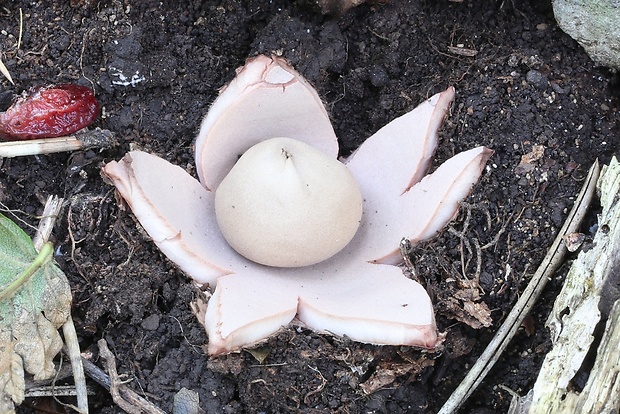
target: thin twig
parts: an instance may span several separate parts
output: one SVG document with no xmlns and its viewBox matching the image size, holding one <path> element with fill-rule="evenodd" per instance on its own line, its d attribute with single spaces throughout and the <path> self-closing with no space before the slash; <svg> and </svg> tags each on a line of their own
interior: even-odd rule
<svg viewBox="0 0 620 414">
<path fill-rule="evenodd" d="M 588 176 L 581 190 L 569 215 L 544 259 L 521 296 L 483 353 L 465 377 L 440 410 L 438 414 L 454 414 L 462 404 L 474 391 L 497 361 L 540 295 L 551 275 L 560 264 L 566 252 L 566 248 L 563 242 L 563 236 L 577 230 L 586 213 L 594 194 L 599 173 L 599 164 L 597 160 L 590 169 Z"/>
<path fill-rule="evenodd" d="M 58 386 L 60 385 L 53 386 L 36 386 L 28 387 L 24 394 L 26 398 L 47 397 L 73 397 L 77 395 L 76 387 L 74 385 Z M 92 387 L 88 389 L 88 394 L 94 395 L 96 390 Z"/>
<path fill-rule="evenodd" d="M 149 401 L 143 398 L 127 387 L 119 380 L 116 368 L 114 354 L 108 349 L 106 340 L 102 339 L 98 341 L 100 356 L 106 360 L 106 368 L 108 369 L 109 377 L 90 361 L 83 359 L 83 363 L 87 374 L 94 380 L 109 390 L 114 402 L 122 409 L 128 413 L 133 414 L 140 414 L 144 412 L 151 414 L 166 414 L 164 411 Z"/>
<path fill-rule="evenodd" d="M 36 250 L 39 251 L 44 244 L 48 241 L 54 226 L 55 222 L 59 215 L 62 205 L 63 199 L 56 196 L 49 196 L 46 202 L 43 213 L 40 218 L 39 225 L 33 239 L 33 243 Z"/>
<path fill-rule="evenodd" d="M 476 238 L 472 238 L 473 242 L 476 253 L 476 270 L 473 279 L 483 295 L 485 293 L 484 289 L 480 286 L 480 279 L 482 263 L 482 253 L 479 240 Z"/>
<path fill-rule="evenodd" d="M 141 410 L 127 401 L 120 395 L 119 388 L 122 383 L 119 378 L 116 368 L 116 363 L 114 354 L 108 348 L 105 339 L 98 340 L 99 353 L 102 358 L 105 359 L 107 369 L 110 379 L 110 386 L 109 390 L 113 400 L 121 409 L 130 414 L 141 414 Z"/>
<path fill-rule="evenodd" d="M 56 384 L 58 381 L 62 370 L 63 362 L 63 356 L 61 353 L 60 358 L 59 366 L 51 383 L 51 391 L 52 391 L 51 395 L 57 403 L 65 407 L 71 408 L 81 414 L 83 414 L 82 410 L 74 405 L 61 402 L 58 398 L 55 392 Z M 76 396 L 77 394 L 77 388 L 74 387 Z"/>
<path fill-rule="evenodd" d="M 515 213 L 513 212 L 503 224 L 499 231 L 497 232 L 492 240 L 486 244 L 482 246 L 481 245 L 481 250 L 485 250 L 491 247 L 496 246 L 499 241 L 500 238 L 506 230 L 508 225 L 512 220 Z"/>
</svg>

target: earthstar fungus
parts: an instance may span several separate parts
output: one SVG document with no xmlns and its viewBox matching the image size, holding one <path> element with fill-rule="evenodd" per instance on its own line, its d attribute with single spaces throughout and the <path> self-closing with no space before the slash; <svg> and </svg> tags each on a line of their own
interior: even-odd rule
<svg viewBox="0 0 620 414">
<path fill-rule="evenodd" d="M 398 245 L 404 236 L 414 244 L 432 237 L 456 215 L 460 201 L 466 198 L 493 152 L 483 146 L 455 155 L 426 177 L 437 144 L 438 130 L 454 97 L 453 87 L 434 96 L 410 112 L 389 123 L 364 142 L 342 165 L 337 162 L 338 144 L 327 113 L 315 89 L 281 58 L 258 56 L 248 60 L 228 86 L 224 87 L 203 121 L 196 143 L 196 163 L 200 183 L 180 168 L 156 156 L 140 151 L 131 151 L 122 160 L 109 163 L 102 168 L 159 248 L 196 281 L 216 288 L 209 301 L 204 322 L 209 338 L 209 353 L 217 356 L 260 342 L 296 318 L 310 328 L 367 343 L 434 347 L 438 340 L 431 300 L 422 286 L 404 276 L 397 264 L 401 261 Z M 344 199 L 328 209 L 336 214 L 316 213 L 322 218 L 308 226 L 308 219 L 327 197 Z M 336 191 L 321 177 L 336 165 L 347 190 Z M 261 160 L 242 161 L 246 154 L 266 145 L 270 152 Z M 235 203 L 247 203 L 241 216 L 225 217 Z M 277 234 L 289 226 L 292 230 L 283 245 Z M 252 246 L 262 242 L 260 258 L 252 257 Z M 316 152 L 319 160 L 331 159 L 322 168 L 312 160 Z M 315 255 L 319 244 L 331 244 L 330 249 Z M 339 231 L 329 232 L 343 223 L 342 240 Z M 362 200 L 360 205 L 352 188 L 357 188 Z M 291 260 L 282 249 L 295 251 Z M 264 266 L 243 256 L 270 264 Z M 251 183 L 251 189 L 243 188 L 246 181 Z M 282 213 L 294 208 L 295 214 Z"/>
<path fill-rule="evenodd" d="M 215 191 L 215 211 L 218 224 L 223 236 L 234 249 L 245 257 L 260 264 L 281 267 L 295 267 L 312 265 L 325 260 L 337 253 L 349 243 L 358 229 L 362 214 L 362 196 L 355 179 L 344 165 L 315 148 L 300 141 L 289 138 L 271 138 L 254 145 L 243 154 Z"/>
</svg>

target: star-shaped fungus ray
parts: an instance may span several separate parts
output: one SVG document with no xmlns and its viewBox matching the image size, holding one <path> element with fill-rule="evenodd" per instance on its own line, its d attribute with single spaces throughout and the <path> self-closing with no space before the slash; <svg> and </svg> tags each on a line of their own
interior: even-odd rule
<svg viewBox="0 0 620 414">
<path fill-rule="evenodd" d="M 302 323 L 317 331 L 347 336 L 356 341 L 378 344 L 409 345 L 432 348 L 438 339 L 430 297 L 420 284 L 405 277 L 396 265 L 401 259 L 398 250 L 401 237 L 408 237 L 415 243 L 432 237 L 456 214 L 459 202 L 466 197 L 493 151 L 480 147 L 458 154 L 447 161 L 430 175 L 426 176 L 438 140 L 438 131 L 454 95 L 452 88 L 434 96 L 411 112 L 402 116 L 378 131 L 344 162 L 363 198 L 360 226 L 348 244 L 330 257 L 303 267 L 278 267 L 261 265 L 245 258 L 228 244 L 218 226 L 215 197 L 220 182 L 227 176 L 241 154 L 257 144 L 279 136 L 300 140 L 336 159 L 338 148 L 327 113 L 314 89 L 282 59 L 260 56 L 248 61 L 214 103 L 203 123 L 196 145 L 197 168 L 202 185 L 183 170 L 153 155 L 137 151 L 130 152 L 121 161 L 108 163 L 102 171 L 111 180 L 145 229 L 164 253 L 199 283 L 207 283 L 215 289 L 207 307 L 204 323 L 209 337 L 209 354 L 225 354 L 264 340 L 297 317 Z M 293 165 L 304 155 L 302 151 L 293 155 Z"/>
<path fill-rule="evenodd" d="M 373 194 L 379 191 L 392 196 L 402 194 L 424 177 L 428 170 L 437 146 L 439 129 L 454 98 L 455 94 L 454 87 L 449 88 L 422 103 L 413 110 L 395 119 L 380 129 L 363 143 L 345 162 L 350 171 L 359 179 L 363 176 L 364 180 L 359 183 L 366 194 Z"/>
<path fill-rule="evenodd" d="M 394 265 L 402 261 L 399 244 L 403 237 L 407 237 L 413 245 L 432 238 L 457 214 L 460 202 L 467 196 L 478 179 L 488 159 L 494 152 L 484 147 L 478 147 L 458 154 L 445 162 L 432 174 L 425 177 L 402 195 L 390 195 L 375 186 L 371 191 L 368 185 L 373 179 L 366 179 L 363 168 L 354 174 L 359 183 L 366 183 L 367 187 L 362 189 L 364 197 L 364 214 L 356 238 L 364 238 L 363 242 L 354 245 L 355 239 L 349 244 L 361 250 L 359 254 L 367 261 Z M 363 192 L 368 187 L 369 192 Z"/>
<path fill-rule="evenodd" d="M 215 285 L 217 278 L 233 272 L 232 268 L 241 266 L 245 259 L 235 252 L 225 241 L 217 225 L 214 209 L 214 195 L 181 168 L 157 156 L 141 151 L 130 151 L 120 161 L 107 163 L 103 168 L 103 173 L 116 187 L 117 191 L 127 203 L 138 220 L 162 252 L 195 280 L 200 283 Z"/>
<path fill-rule="evenodd" d="M 314 146 L 327 154 L 336 158 L 338 151 L 337 139 L 323 103 L 313 87 L 281 58 L 260 55 L 247 61 L 245 66 L 237 70 L 237 76 L 221 90 L 220 94 L 209 110 L 202 123 L 196 142 L 196 165 L 199 179 L 207 189 L 214 191 L 233 166 L 241 154 L 254 145 L 269 138 L 284 137 L 292 138 Z"/>
<path fill-rule="evenodd" d="M 394 266 L 365 263 L 353 256 L 344 254 L 315 265 L 296 268 L 276 268 L 256 267 L 220 278 L 214 295 L 210 298 L 206 314 L 205 325 L 209 338 L 208 350 L 211 355 L 221 355 L 260 342 L 286 325 L 295 317 L 308 327 L 320 332 L 343 335 L 357 341 L 376 344 L 411 345 L 432 348 L 438 342 L 432 305 L 426 292 L 420 284 L 403 276 L 401 269 Z"/>
<path fill-rule="evenodd" d="M 297 313 L 298 305 L 298 291 L 293 280 L 283 277 L 276 272 L 266 274 L 257 268 L 218 278 L 217 287 L 209 301 L 204 322 L 209 339 L 208 350 L 210 355 L 220 355 L 252 345 L 263 340 L 291 322 Z"/>
<path fill-rule="evenodd" d="M 412 244 L 429 239 L 442 229 L 457 213 L 460 201 L 464 199 L 477 181 L 484 166 L 493 152 L 485 147 L 480 147 L 458 154 L 439 167 L 435 173 L 425 177 L 437 145 L 439 130 L 455 94 L 454 89 L 450 88 L 433 96 L 408 113 L 392 121 L 369 138 L 344 162 L 356 179 L 364 196 L 364 214 L 357 237 L 364 237 L 364 243 L 357 243 L 363 251 L 362 256 L 368 261 L 379 263 L 396 264 L 402 260 L 399 249 L 399 242 L 404 237 L 409 238 Z"/>
<path fill-rule="evenodd" d="M 433 309 L 429 296 L 419 283 L 404 277 L 400 268 L 394 266 L 356 262 L 342 272 L 324 280 L 322 287 L 313 286 L 302 291 L 299 300 L 298 319 L 313 329 L 347 337 L 353 340 L 366 343 L 390 345 L 412 345 L 430 348 L 435 346 L 437 339 Z M 334 282 L 340 279 L 340 283 Z"/>
</svg>

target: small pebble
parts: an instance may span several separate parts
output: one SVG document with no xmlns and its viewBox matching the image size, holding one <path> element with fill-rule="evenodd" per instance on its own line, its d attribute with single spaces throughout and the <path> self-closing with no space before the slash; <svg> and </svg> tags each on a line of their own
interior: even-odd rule
<svg viewBox="0 0 620 414">
<path fill-rule="evenodd" d="M 199 396 L 197 392 L 183 388 L 175 394 L 173 404 L 173 414 L 198 414 L 202 411 L 199 406 Z"/>
<path fill-rule="evenodd" d="M 389 81 L 389 77 L 384 67 L 382 66 L 376 65 L 371 67 L 369 71 L 369 77 L 371 82 L 373 86 L 378 87 L 382 87 L 386 85 Z"/>
<path fill-rule="evenodd" d="M 531 70 L 527 72 L 526 77 L 527 82 L 533 86 L 541 90 L 546 89 L 548 82 L 547 77 L 540 72 L 536 70 Z"/>
<path fill-rule="evenodd" d="M 160 322 L 160 320 L 159 315 L 155 314 L 149 316 L 143 320 L 141 325 L 143 329 L 150 331 L 154 331 L 158 329 Z"/>
</svg>

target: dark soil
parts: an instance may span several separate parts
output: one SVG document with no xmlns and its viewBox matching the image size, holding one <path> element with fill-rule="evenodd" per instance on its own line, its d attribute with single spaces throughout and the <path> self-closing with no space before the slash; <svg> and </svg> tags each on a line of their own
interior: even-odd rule
<svg viewBox="0 0 620 414">
<path fill-rule="evenodd" d="M 580 47 L 556 26 L 549 1 L 492 0 L 478 1 L 395 0 L 385 5 L 363 5 L 338 18 L 323 16 L 311 0 L 127 1 L 50 1 L 11 1 L 0 7 L 2 57 L 17 86 L 1 80 L 0 106 L 7 108 L 13 95 L 33 85 L 72 82 L 94 87 L 104 111 L 95 125 L 115 132 L 121 144 L 113 149 L 0 160 L 0 198 L 3 214 L 35 224 L 46 197 L 55 193 L 68 201 L 62 218 L 55 227 L 56 259 L 69 278 L 74 296 L 73 316 L 84 353 L 97 356 L 96 341 L 104 337 L 118 360 L 118 370 L 133 379 L 128 385 L 170 413 L 175 393 L 183 387 L 199 392 L 201 407 L 209 413 L 273 412 L 436 413 L 482 351 L 546 253 L 573 202 L 588 168 L 596 158 L 606 163 L 618 148 L 618 77 L 594 65 Z M 129 211 L 120 210 L 111 187 L 100 178 L 101 164 L 121 157 L 134 144 L 194 172 L 192 144 L 201 120 L 222 85 L 229 81 L 246 58 L 261 52 L 281 54 L 315 85 L 328 107 L 345 156 L 381 126 L 452 84 L 458 95 L 443 131 L 435 166 L 457 152 L 482 144 L 496 150 L 489 166 L 452 229 L 414 252 L 415 261 L 435 297 L 439 329 L 447 334 L 444 352 L 432 354 L 404 347 L 364 345 L 291 327 L 267 342 L 268 355 L 262 364 L 247 351 L 211 360 L 202 348 L 208 339 L 188 306 L 200 294 L 189 279 L 160 253 Z M 544 321 L 562 281 L 566 265 L 550 283 L 530 319 L 477 392 L 471 398 L 462 412 L 505 412 L 512 397 L 500 384 L 524 395 L 532 386 L 549 345 Z M 481 301 L 491 309 L 492 327 L 473 329 L 450 300 L 450 294 L 475 277 L 478 265 Z M 93 413 L 121 412 L 102 388 L 92 399 Z M 544 146 L 544 157 L 531 163 L 518 166 L 535 144 Z M 382 388 L 368 395 L 362 390 L 383 377 Z M 24 19 L 22 46 L 17 50 L 20 8 Z M 29 399 L 19 412 L 32 412 L 41 401 Z M 448 47 L 475 50 L 475 56 L 467 56 Z M 475 246 L 481 246 L 479 263 Z"/>
</svg>

